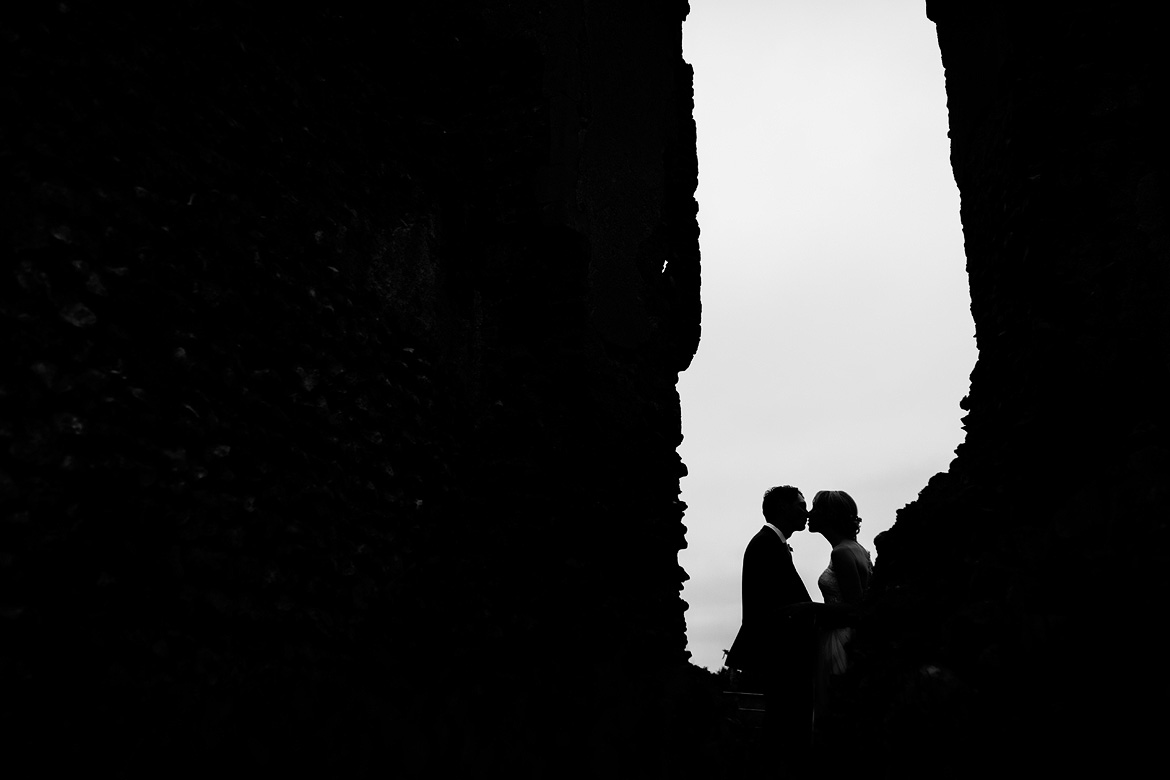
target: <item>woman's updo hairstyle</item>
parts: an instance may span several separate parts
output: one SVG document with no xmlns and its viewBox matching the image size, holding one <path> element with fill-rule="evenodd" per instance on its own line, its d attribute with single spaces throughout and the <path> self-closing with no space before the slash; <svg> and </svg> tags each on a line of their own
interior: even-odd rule
<svg viewBox="0 0 1170 780">
<path fill-rule="evenodd" d="M 819 491 L 813 498 L 812 506 L 814 510 L 820 509 L 823 514 L 825 520 L 849 538 L 855 539 L 860 529 L 861 519 L 858 515 L 856 502 L 845 491 Z"/>
</svg>

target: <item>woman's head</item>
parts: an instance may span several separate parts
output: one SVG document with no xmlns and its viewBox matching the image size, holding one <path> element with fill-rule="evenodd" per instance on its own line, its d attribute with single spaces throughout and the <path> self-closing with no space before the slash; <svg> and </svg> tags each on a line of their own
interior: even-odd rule
<svg viewBox="0 0 1170 780">
<path fill-rule="evenodd" d="M 845 491 L 820 491 L 814 496 L 809 516 L 809 531 L 824 534 L 828 531 L 848 538 L 855 539 L 860 528 L 861 521 L 855 501 Z"/>
</svg>

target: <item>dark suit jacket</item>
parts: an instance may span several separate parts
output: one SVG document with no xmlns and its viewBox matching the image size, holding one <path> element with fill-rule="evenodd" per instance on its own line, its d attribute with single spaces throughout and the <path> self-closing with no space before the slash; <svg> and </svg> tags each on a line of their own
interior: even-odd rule
<svg viewBox="0 0 1170 780">
<path fill-rule="evenodd" d="M 811 601 L 808 591 L 796 570 L 788 547 L 771 528 L 765 526 L 750 540 L 744 555 L 742 578 L 742 626 L 727 656 L 727 665 L 749 673 L 770 671 L 800 674 L 812 650 L 812 637 L 810 621 L 780 615 L 781 608 L 792 604 Z"/>
</svg>

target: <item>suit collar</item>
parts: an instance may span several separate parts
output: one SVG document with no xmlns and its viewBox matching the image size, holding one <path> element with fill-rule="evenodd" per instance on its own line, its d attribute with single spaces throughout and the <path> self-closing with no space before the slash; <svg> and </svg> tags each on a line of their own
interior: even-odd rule
<svg viewBox="0 0 1170 780">
<path fill-rule="evenodd" d="M 766 522 L 765 527 L 772 529 L 779 537 L 783 543 L 787 544 L 787 540 L 785 536 L 781 530 L 776 526 L 771 523 Z"/>
</svg>

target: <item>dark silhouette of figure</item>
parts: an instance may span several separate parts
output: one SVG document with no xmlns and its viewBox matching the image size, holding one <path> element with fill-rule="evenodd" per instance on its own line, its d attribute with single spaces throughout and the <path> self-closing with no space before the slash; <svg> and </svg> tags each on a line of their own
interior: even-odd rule
<svg viewBox="0 0 1170 780">
<path fill-rule="evenodd" d="M 809 594 L 795 567 L 787 540 L 792 534 L 805 528 L 808 515 L 805 499 L 796 487 L 773 487 L 764 494 L 762 509 L 766 523 L 749 543 L 744 555 L 742 578 L 742 624 L 726 660 L 729 667 L 742 671 L 747 681 L 763 692 L 765 702 L 763 767 L 770 770 L 784 767 L 786 774 L 801 774 L 806 766 L 810 747 L 814 688 L 814 645 Z"/>
<path fill-rule="evenodd" d="M 843 674 L 847 666 L 846 647 L 853 634 L 852 622 L 853 612 L 860 606 L 871 577 L 873 568 L 869 551 L 856 541 L 861 522 L 855 501 L 845 491 L 819 491 L 814 497 L 808 517 L 808 532 L 821 534 L 832 546 L 829 565 L 817 580 L 824 599 L 824 606 L 817 613 L 817 674 L 816 723 L 828 712 L 830 676 Z"/>
</svg>

